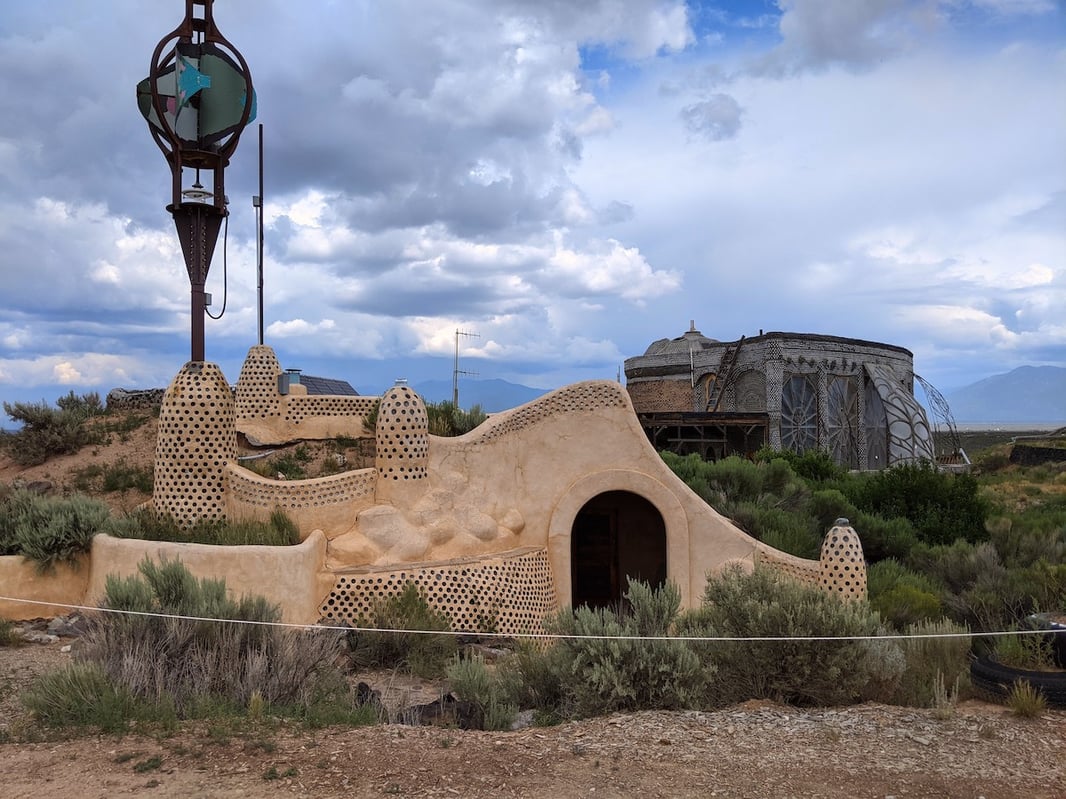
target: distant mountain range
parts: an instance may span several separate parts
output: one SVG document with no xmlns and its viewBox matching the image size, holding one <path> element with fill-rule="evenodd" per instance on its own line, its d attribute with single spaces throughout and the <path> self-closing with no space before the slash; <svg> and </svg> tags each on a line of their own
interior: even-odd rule
<svg viewBox="0 0 1066 799">
<path fill-rule="evenodd" d="M 1033 422 L 1066 424 L 1066 368 L 1049 366 L 1023 366 L 1006 373 L 989 377 L 945 395 L 955 421 L 961 423 L 988 422 L 1005 422 L 1018 423 Z"/>
<path fill-rule="evenodd" d="M 474 405 L 480 405 L 485 412 L 492 413 L 503 411 L 531 401 L 547 393 L 550 389 L 540 389 L 512 383 L 501 379 L 471 380 L 465 379 L 459 383 L 459 406 L 468 410 Z M 443 380 L 421 382 L 413 386 L 414 390 L 428 402 L 451 401 L 453 389 L 452 382 Z"/>
<path fill-rule="evenodd" d="M 1007 423 L 1060 423 L 1066 426 L 1066 368 L 1047 366 L 1022 366 L 1008 373 L 989 377 L 945 395 L 956 423 L 1002 422 Z M 533 388 L 499 379 L 476 380 L 464 379 L 460 384 L 460 406 L 467 409 L 478 403 L 488 413 L 506 410 L 533 400 L 547 393 L 548 389 Z M 413 387 L 427 401 L 438 402 L 452 399 L 451 381 L 437 380 L 419 383 Z"/>
</svg>

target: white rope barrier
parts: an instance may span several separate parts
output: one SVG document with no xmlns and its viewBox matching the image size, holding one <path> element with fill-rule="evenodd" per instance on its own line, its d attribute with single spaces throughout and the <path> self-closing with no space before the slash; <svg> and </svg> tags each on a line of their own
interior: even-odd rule
<svg viewBox="0 0 1066 799">
<path fill-rule="evenodd" d="M 343 625 L 313 624 L 192 616 L 142 611 L 132 611 L 110 608 L 42 601 L 0 595 L 0 601 L 5 601 L 88 612 L 176 620 L 252 625 L 311 631 L 334 632 L 381 633 L 510 639 L 654 641 L 717 642 L 814 642 L 965 638 L 1044 634 L 1056 631 L 1042 630 L 1028 630 L 955 633 L 938 633 L 835 636 L 646 636 L 584 635 L 548 633 L 532 633 L 510 634 L 494 632 L 439 630 L 416 630 L 397 628 L 358 627 Z"/>
</svg>

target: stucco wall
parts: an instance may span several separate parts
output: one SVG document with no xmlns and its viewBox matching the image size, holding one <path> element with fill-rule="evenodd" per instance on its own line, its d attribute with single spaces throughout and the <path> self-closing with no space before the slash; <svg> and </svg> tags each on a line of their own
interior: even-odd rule
<svg viewBox="0 0 1066 799">
<path fill-rule="evenodd" d="M 21 599 L 36 600 L 42 604 L 33 604 L 0 600 L 0 617 L 14 621 L 70 614 L 71 610 L 61 605 L 76 605 L 83 604 L 89 580 L 88 558 L 80 557 L 75 565 L 59 564 L 55 569 L 43 574 L 38 573 L 37 564 L 20 556 L 0 556 L 0 595 Z"/>
<path fill-rule="evenodd" d="M 103 598 L 108 575 L 126 576 L 138 574 L 138 566 L 145 559 L 178 559 L 197 577 L 223 578 L 232 596 L 257 594 L 281 606 L 283 622 L 314 623 L 318 621 L 318 608 L 333 586 L 333 576 L 322 571 L 326 541 L 323 535 L 316 531 L 299 545 L 288 547 L 254 546 L 214 546 L 198 544 L 121 539 L 103 535 L 96 536 L 93 541 L 87 591 L 88 604 L 97 604 Z"/>
</svg>

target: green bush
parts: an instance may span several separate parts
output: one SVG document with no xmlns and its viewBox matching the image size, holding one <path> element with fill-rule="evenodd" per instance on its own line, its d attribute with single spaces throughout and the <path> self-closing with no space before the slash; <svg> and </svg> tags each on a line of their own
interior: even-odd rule
<svg viewBox="0 0 1066 799">
<path fill-rule="evenodd" d="M 723 706 L 751 699 L 766 699 L 791 704 L 820 706 L 845 704 L 866 698 L 869 683 L 890 684 L 893 676 L 882 672 L 888 662 L 883 651 L 877 651 L 877 641 L 829 641 L 777 640 L 773 641 L 717 641 L 700 645 L 701 654 L 715 666 L 709 701 Z M 863 602 L 844 602 L 814 586 L 805 585 L 761 567 L 748 574 L 737 566 L 709 579 L 701 607 L 684 616 L 679 628 L 684 634 L 717 637 L 759 637 L 870 636 L 880 633 L 879 617 Z"/>
<path fill-rule="evenodd" d="M 373 630 L 352 631 L 348 634 L 349 646 L 354 663 L 361 668 L 397 668 L 422 677 L 431 678 L 442 676 L 459 649 L 454 635 L 429 635 L 413 631 L 449 631 L 451 626 L 449 616 L 431 608 L 415 583 L 407 583 L 400 593 L 377 603 L 368 618 L 360 618 L 355 626 L 377 628 Z M 412 631 L 408 632 L 389 632 L 385 631 Z"/>
<path fill-rule="evenodd" d="M 444 401 L 437 403 L 426 403 L 429 433 L 436 436 L 449 437 L 464 435 L 485 421 L 487 415 L 482 409 L 480 405 L 474 405 L 467 411 L 455 406 L 449 401 Z"/>
<path fill-rule="evenodd" d="M 250 519 L 234 521 L 212 520 L 200 520 L 188 527 L 183 526 L 171 516 L 144 509 L 139 509 L 124 517 L 113 520 L 111 534 L 117 537 L 159 541 L 198 543 L 222 546 L 242 546 L 253 545 L 276 546 L 290 546 L 300 543 L 300 531 L 290 517 L 279 509 L 275 510 L 267 522 Z"/>
<path fill-rule="evenodd" d="M 809 517 L 776 507 L 765 507 L 749 503 L 745 503 L 733 509 L 730 514 L 734 522 L 751 535 L 768 545 L 798 557 L 817 560 L 819 556 L 823 537 L 822 532 L 814 528 Z"/>
<path fill-rule="evenodd" d="M 43 723 L 49 726 L 95 726 L 108 733 L 119 732 L 125 729 L 129 718 L 133 716 L 136 703 L 131 693 L 123 687 L 114 684 L 99 664 L 90 662 L 70 662 L 57 671 L 44 674 L 34 681 L 21 698 L 24 705 Z"/>
<path fill-rule="evenodd" d="M 21 430 L 11 433 L 5 433 L 0 439 L 0 444 L 14 460 L 22 465 L 38 465 L 53 456 L 72 453 L 91 443 L 100 443 L 103 434 L 86 426 L 87 419 L 104 413 L 98 394 L 92 393 L 80 396 L 71 393 L 58 399 L 56 408 L 43 401 L 39 403 L 3 403 L 4 412 L 13 420 L 22 424 Z"/>
<path fill-rule="evenodd" d="M 940 597 L 942 586 L 930 577 L 908 569 L 894 559 L 886 559 L 871 565 L 867 572 L 867 588 L 870 603 L 883 619 L 899 631 L 917 622 L 939 619 L 944 613 Z"/>
<path fill-rule="evenodd" d="M 457 656 L 447 668 L 447 677 L 453 693 L 468 710 L 463 715 L 467 721 L 467 728 L 489 730 L 510 730 L 518 711 L 518 706 L 510 700 L 503 680 L 490 672 L 480 656 L 475 656 L 463 660 Z"/>
<path fill-rule="evenodd" d="M 280 620 L 280 611 L 260 596 L 229 597 L 223 580 L 197 579 L 178 561 L 164 561 L 158 564 L 146 559 L 139 566 L 140 575 L 123 578 L 107 577 L 104 606 L 112 610 L 197 618 L 159 618 L 152 616 L 104 613 L 93 616 L 78 651 L 78 658 L 99 667 L 113 685 L 143 702 L 170 702 L 180 718 L 195 717 L 206 706 L 246 708 L 254 693 L 273 706 L 289 706 L 306 710 L 330 702 L 349 709 L 355 704 L 337 664 L 342 652 L 343 633 L 327 629 L 293 632 L 270 625 Z"/>
<path fill-rule="evenodd" d="M 549 624 L 549 631 L 564 636 L 602 636 L 598 638 L 563 637 L 554 645 L 560 650 L 554 662 L 562 668 L 561 681 L 564 708 L 578 716 L 644 709 L 671 709 L 699 706 L 710 671 L 687 642 L 664 640 L 628 640 L 633 636 L 665 636 L 670 634 L 678 617 L 680 594 L 676 586 L 668 583 L 653 591 L 646 583 L 631 580 L 626 595 L 629 611 L 593 610 L 584 606 L 574 611 L 564 609 Z"/>
<path fill-rule="evenodd" d="M 973 544 L 960 540 L 949 546 L 916 546 L 907 560 L 908 566 L 931 577 L 945 586 L 942 598 L 945 609 L 953 619 L 968 626 L 976 632 L 1003 630 L 1021 623 L 1027 615 L 1039 610 L 1061 607 L 1066 603 L 1066 564 L 1050 564 L 1042 560 L 1025 567 L 1008 567 L 1003 564 L 995 547 L 990 543 Z"/>
<path fill-rule="evenodd" d="M 945 619 L 922 621 L 908 626 L 904 631 L 907 635 L 924 636 L 952 636 L 948 637 L 906 638 L 902 642 L 905 665 L 898 687 L 890 700 L 895 704 L 917 707 L 931 707 L 934 702 L 938 676 L 944 685 L 959 685 L 961 689 L 969 684 L 969 657 L 971 642 L 968 628 Z"/>
<path fill-rule="evenodd" d="M 35 562 L 42 573 L 52 570 L 59 562 L 76 563 L 79 556 L 90 550 L 92 539 L 96 534 L 110 532 L 113 523 L 108 507 L 100 502 L 81 495 L 62 497 L 43 496 L 24 491 L 14 491 L 0 503 L 0 555 L 20 555 Z"/>
<path fill-rule="evenodd" d="M 770 462 L 779 459 L 787 463 L 795 474 L 811 482 L 817 482 L 838 479 L 846 475 L 847 470 L 836 463 L 828 452 L 818 449 L 810 449 L 801 454 L 790 450 L 778 451 L 766 447 L 758 451 L 755 457 L 756 461 Z"/>
<path fill-rule="evenodd" d="M 10 621 L 6 619 L 0 618 L 0 647 L 16 646 L 21 643 L 20 637 L 16 634 L 14 624 Z"/>
<path fill-rule="evenodd" d="M 154 474 L 152 469 L 120 463 L 103 466 L 95 464 L 79 469 L 74 476 L 74 486 L 79 492 L 100 491 L 105 493 L 124 492 L 130 490 L 136 490 L 150 495 L 153 490 Z"/>
<path fill-rule="evenodd" d="M 977 543 L 987 537 L 984 521 L 989 507 L 980 495 L 978 483 L 972 475 L 942 473 L 929 463 L 899 465 L 846 483 L 848 497 L 860 510 L 889 519 L 901 517 L 911 522 L 920 540 L 930 544 L 949 544 L 959 539 Z"/>
<path fill-rule="evenodd" d="M 901 560 L 906 559 L 911 552 L 919 543 L 918 536 L 909 520 L 901 517 L 886 519 L 878 515 L 860 511 L 849 518 L 860 537 L 866 559 L 870 562 L 876 562 L 886 558 Z"/>
<path fill-rule="evenodd" d="M 1066 562 L 1066 497 L 1049 500 L 1037 506 L 1028 507 L 1010 516 L 1001 515 L 988 519 L 986 526 L 990 539 L 1004 563 L 1009 566 L 1025 566 L 1041 560 L 1054 564 Z"/>
<path fill-rule="evenodd" d="M 995 658 L 999 663 L 1013 668 L 1033 671 L 1048 670 L 1055 668 L 1054 655 L 1050 638 L 1042 634 L 1019 634 L 996 637 L 994 646 Z"/>
</svg>

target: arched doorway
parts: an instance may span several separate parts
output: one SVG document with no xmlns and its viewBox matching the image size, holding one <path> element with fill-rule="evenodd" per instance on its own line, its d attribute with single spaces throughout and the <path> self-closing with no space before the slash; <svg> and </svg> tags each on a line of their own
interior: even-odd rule
<svg viewBox="0 0 1066 799">
<path fill-rule="evenodd" d="M 639 495 L 626 491 L 609 491 L 597 495 L 584 504 L 574 519 L 571 534 L 571 578 L 572 606 L 611 607 L 618 605 L 627 589 L 627 577 L 646 581 L 653 587 L 659 587 L 665 582 L 667 574 L 667 542 L 663 517 L 653 504 Z"/>
</svg>

